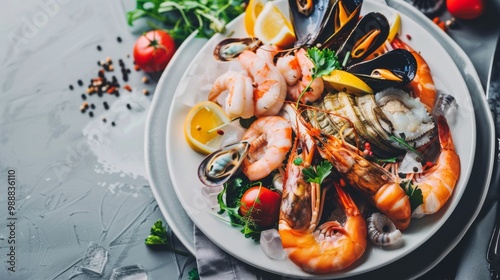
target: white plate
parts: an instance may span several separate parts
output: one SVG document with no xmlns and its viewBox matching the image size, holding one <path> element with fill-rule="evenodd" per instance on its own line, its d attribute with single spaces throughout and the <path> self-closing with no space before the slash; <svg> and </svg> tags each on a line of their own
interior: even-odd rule
<svg viewBox="0 0 500 280">
<path fill-rule="evenodd" d="M 271 260 L 264 255 L 259 246 L 244 238 L 237 227 L 232 227 L 216 218 L 216 212 L 208 208 L 201 195 L 201 184 L 197 178 L 197 167 L 204 157 L 192 151 L 187 144 L 183 135 L 183 122 L 190 107 L 202 100 L 206 100 L 210 88 L 199 82 L 217 78 L 216 72 L 222 73 L 227 64 L 216 63 L 211 55 L 215 46 L 223 37 L 219 35 L 212 38 L 199 52 L 183 76 L 176 91 L 167 123 L 167 160 L 174 188 L 182 205 L 195 224 L 216 244 L 234 256 L 262 269 L 291 276 L 307 278 L 318 276 L 305 273 L 289 261 L 281 261 Z M 329 277 L 352 276 L 368 272 L 395 261 L 411 252 L 431 237 L 443 224 L 455 208 L 464 190 L 470 174 L 474 158 L 475 140 L 475 124 L 473 108 L 467 87 L 459 71 L 446 51 L 427 31 L 405 15 L 401 15 L 402 25 L 401 34 L 410 34 L 412 39 L 410 43 L 414 49 L 419 50 L 430 66 L 438 89 L 452 94 L 458 102 L 459 110 L 455 124 L 451 124 L 454 141 L 461 159 L 461 176 L 454 193 L 449 202 L 439 213 L 419 220 L 413 220 L 410 226 L 405 232 L 404 245 L 396 249 L 384 249 L 368 246 L 363 258 L 344 271 L 322 276 Z M 362 14 L 372 11 L 382 12 L 390 19 L 396 11 L 373 2 L 364 2 Z M 233 37 L 241 37 L 245 35 L 241 16 L 228 27 L 235 30 Z M 287 14 L 286 5 L 282 5 L 283 11 Z M 403 40 L 408 41 L 403 35 Z"/>
<path fill-rule="evenodd" d="M 467 188 L 466 194 L 459 204 L 457 209 L 448 220 L 442 230 L 438 231 L 429 241 L 421 245 L 415 252 L 425 253 L 425 258 L 419 257 L 414 253 L 400 259 L 394 265 L 382 267 L 362 276 L 388 276 L 387 272 L 396 272 L 395 278 L 407 278 L 422 274 L 433 266 L 440 260 L 457 244 L 471 224 L 484 200 L 485 191 L 491 174 L 492 158 L 492 153 L 494 142 L 491 116 L 485 113 L 487 109 L 479 79 L 470 61 L 465 54 L 455 43 L 412 7 L 405 2 L 394 0 L 388 1 L 389 5 L 404 13 L 420 23 L 444 46 L 448 49 L 455 63 L 459 65 L 461 74 L 465 78 L 473 99 L 478 118 L 477 123 L 482 124 L 478 128 L 479 144 L 476 148 L 481 160 L 476 160 L 472 176 L 475 189 Z M 172 94 L 181 76 L 194 54 L 198 53 L 205 41 L 191 37 L 184 44 L 170 65 L 175 65 L 166 69 L 157 87 L 146 126 L 146 162 L 151 185 L 161 211 L 176 234 L 190 251 L 194 254 L 192 223 L 187 216 L 173 190 L 169 175 L 166 171 L 168 166 L 165 156 L 165 130 L 166 118 L 172 98 Z M 211 221 L 210 227 L 221 228 L 228 228 L 225 224 L 215 222 L 210 215 L 207 220 Z M 191 206 L 192 210 L 190 215 L 198 213 L 203 209 Z M 270 270 L 283 274 L 290 272 L 279 268 Z M 181 187 L 192 188 L 187 182 L 183 182 Z M 239 256 L 245 261 L 253 264 L 253 260 Z M 168 136 L 182 140 L 181 133 L 176 136 Z M 377 7 L 383 12 L 387 7 Z M 187 199 L 193 201 L 202 202 L 198 199 Z M 405 264 L 412 263 L 411 268 Z M 228 240 L 228 234 L 223 239 Z M 174 165 L 177 159 L 181 158 L 174 158 Z M 365 6 L 373 4 L 368 2 Z"/>
</svg>

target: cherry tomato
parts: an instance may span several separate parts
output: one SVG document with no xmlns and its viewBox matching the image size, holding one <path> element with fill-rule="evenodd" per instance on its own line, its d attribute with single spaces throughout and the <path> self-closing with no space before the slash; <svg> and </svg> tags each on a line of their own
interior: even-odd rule
<svg viewBox="0 0 500 280">
<path fill-rule="evenodd" d="M 472 19 L 476 18 L 481 15 L 484 9 L 484 0 L 447 0 L 446 2 L 447 8 L 451 15 L 457 18 L 462 19 Z"/>
<path fill-rule="evenodd" d="M 241 199 L 240 210 L 240 214 L 243 216 L 250 216 L 257 226 L 264 227 L 264 228 L 273 226 L 278 221 L 281 199 L 281 195 L 277 192 L 261 186 L 255 186 L 247 190 L 243 195 Z"/>
<path fill-rule="evenodd" d="M 137 66 L 147 72 L 158 72 L 164 70 L 174 54 L 176 50 L 175 41 L 167 32 L 160 30 L 152 30 L 142 35 L 136 40 L 133 51 L 134 59 Z"/>
</svg>

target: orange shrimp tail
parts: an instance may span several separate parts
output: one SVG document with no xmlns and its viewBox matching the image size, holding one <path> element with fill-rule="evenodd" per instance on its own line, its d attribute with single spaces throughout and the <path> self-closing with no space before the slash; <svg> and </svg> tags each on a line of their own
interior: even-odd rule
<svg viewBox="0 0 500 280">
<path fill-rule="evenodd" d="M 439 116 L 437 120 L 439 139 L 441 147 L 441 152 L 434 166 L 425 171 L 414 179 L 414 184 L 421 189 L 423 197 L 423 204 L 416 208 L 412 215 L 417 218 L 434 213 L 441 209 L 444 204 L 450 199 L 460 175 L 460 159 L 455 150 L 450 130 L 445 117 Z"/>
<path fill-rule="evenodd" d="M 415 77 L 409 85 L 415 96 L 419 98 L 422 103 L 426 105 L 429 111 L 433 108 L 437 97 L 437 92 L 435 88 L 433 79 L 430 72 L 430 68 L 421 55 L 400 39 L 396 37 L 391 43 L 391 46 L 396 49 L 404 49 L 412 53 L 415 58 L 417 62 L 417 72 Z"/>
<path fill-rule="evenodd" d="M 383 213 L 387 215 L 399 230 L 405 230 L 409 226 L 411 219 L 411 206 L 408 195 L 406 195 L 405 191 L 400 187 L 398 183 L 387 183 L 380 188 L 374 196 L 373 198 L 375 206 Z"/>
</svg>

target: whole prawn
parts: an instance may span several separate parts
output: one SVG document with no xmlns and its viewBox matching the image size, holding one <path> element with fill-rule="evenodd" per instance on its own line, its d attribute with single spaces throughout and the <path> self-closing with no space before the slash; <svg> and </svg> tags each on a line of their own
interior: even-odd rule
<svg viewBox="0 0 500 280">
<path fill-rule="evenodd" d="M 421 173 L 415 175 L 412 180 L 412 183 L 421 189 L 423 197 L 423 204 L 419 205 L 413 212 L 412 217 L 419 218 L 425 215 L 432 214 L 438 211 L 447 201 L 450 197 L 454 189 L 460 175 L 460 159 L 455 150 L 450 130 L 445 117 L 441 115 L 437 117 L 439 141 L 441 148 L 441 152 L 437 160 L 435 165 Z"/>
<path fill-rule="evenodd" d="M 326 192 L 330 187 L 321 188 L 320 184 L 307 182 L 302 174 L 303 169 L 310 166 L 314 154 L 315 146 L 309 147 L 300 137 L 296 137 L 294 147 L 288 161 L 284 180 L 282 200 L 278 230 L 285 250 L 290 260 L 305 271 L 313 273 L 326 273 L 341 270 L 351 265 L 364 254 L 366 246 L 366 223 L 352 199 L 338 184 L 334 184 L 337 192 L 339 204 L 344 211 L 347 217 L 343 225 L 337 221 L 327 221 L 319 226 Z M 297 164 L 297 158 L 301 158 L 301 163 Z"/>
<path fill-rule="evenodd" d="M 321 96 L 324 89 L 324 83 L 322 77 L 315 78 L 313 81 L 311 71 L 314 66 L 313 62 L 308 58 L 306 50 L 301 48 L 293 55 L 289 55 L 281 57 L 277 60 L 276 66 L 284 77 L 287 84 L 287 99 L 293 101 L 297 101 L 300 97 L 303 91 L 309 86 L 306 92 L 302 96 L 300 102 L 304 103 L 317 101 Z"/>
<path fill-rule="evenodd" d="M 436 99 L 437 92 L 434 83 L 429 66 L 421 55 L 410 47 L 410 46 L 403 42 L 400 38 L 396 37 L 391 41 L 391 46 L 396 49 L 405 49 L 411 52 L 415 58 L 417 62 L 417 71 L 415 77 L 409 85 L 416 97 L 419 97 L 421 102 L 425 104 L 428 108 L 430 112 L 434 106 Z"/>
<path fill-rule="evenodd" d="M 252 181 L 260 180 L 268 175 L 282 164 L 292 145 L 292 128 L 290 123 L 282 117 L 278 116 L 265 116 L 259 118 L 253 122 L 243 136 L 241 141 L 248 141 L 250 145 L 249 151 L 247 156 L 242 163 L 241 168 L 247 177 Z"/>
<path fill-rule="evenodd" d="M 361 191 L 371 202 L 374 206 L 391 219 L 398 229 L 405 230 L 409 225 L 411 218 L 411 207 L 409 198 L 405 192 L 400 186 L 397 177 L 380 166 L 367 160 L 352 146 L 334 136 L 322 134 L 320 130 L 313 128 L 308 124 L 304 124 L 308 133 L 315 142 L 322 157 L 330 161 L 335 168 L 347 179 L 349 184 Z"/>
</svg>

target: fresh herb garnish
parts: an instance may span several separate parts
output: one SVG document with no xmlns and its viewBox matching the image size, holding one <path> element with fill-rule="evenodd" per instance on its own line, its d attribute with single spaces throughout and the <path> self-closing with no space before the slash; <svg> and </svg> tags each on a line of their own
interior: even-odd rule
<svg viewBox="0 0 500 280">
<path fill-rule="evenodd" d="M 302 172 L 308 182 L 321 184 L 326 177 L 330 174 L 333 167 L 331 163 L 325 160 L 323 160 L 320 164 L 315 167 L 311 166 L 302 170 Z"/>
<path fill-rule="evenodd" d="M 190 254 L 189 253 L 182 251 L 179 250 L 170 245 L 169 237 L 166 228 L 163 224 L 161 220 L 157 220 L 153 225 L 150 230 L 150 234 L 145 240 L 145 244 L 148 245 L 159 245 L 167 247 L 170 250 L 176 253 L 182 255 L 187 256 Z"/>
<path fill-rule="evenodd" d="M 230 219 L 230 223 L 235 226 L 242 226 L 241 233 L 243 233 L 246 238 L 250 238 L 256 242 L 260 241 L 260 236 L 261 230 L 259 230 L 252 218 L 248 215 L 243 216 L 239 214 L 240 202 L 240 198 L 242 197 L 246 190 L 253 186 L 248 181 L 241 178 L 237 178 L 227 183 L 225 183 L 222 192 L 218 194 L 217 198 L 220 209 L 218 214 L 222 214 L 227 211 L 227 213 Z M 226 203 L 224 200 L 224 194 L 226 199 Z M 253 211 L 248 211 L 249 214 Z"/>
<path fill-rule="evenodd" d="M 330 74 L 333 70 L 342 68 L 338 60 L 337 54 L 333 51 L 327 48 L 321 50 L 317 47 L 307 48 L 307 54 L 315 66 L 311 70 L 312 78 L 308 85 L 304 89 L 299 97 L 297 101 L 296 107 L 299 107 L 299 102 L 303 95 L 309 90 L 310 86 L 315 79 L 322 76 Z"/>
<path fill-rule="evenodd" d="M 398 137 L 394 135 L 390 135 L 390 139 L 396 142 L 406 148 L 410 151 L 414 152 L 415 154 L 421 158 L 423 158 L 423 156 L 413 147 L 406 142 L 404 133 L 401 133 L 400 136 L 402 137 Z"/>
<path fill-rule="evenodd" d="M 136 7 L 134 10 L 127 12 L 128 25 L 133 25 L 133 22 L 140 18 L 147 18 L 155 20 L 165 25 L 165 28 L 160 28 L 167 31 L 176 41 L 181 42 L 187 38 L 194 31 L 198 30 L 197 36 L 208 38 L 217 33 L 224 33 L 226 30 L 226 24 L 245 11 L 244 0 L 230 0 L 226 1 L 218 0 L 205 0 L 201 1 L 185 0 L 136 0 Z M 159 28 L 152 22 L 148 22 L 153 28 Z"/>
<path fill-rule="evenodd" d="M 200 279 L 199 274 L 197 267 L 195 267 L 191 269 L 188 273 L 188 280 L 198 280 Z"/>
<path fill-rule="evenodd" d="M 423 204 L 423 197 L 421 189 L 416 186 L 413 185 L 410 180 L 408 180 L 401 182 L 400 185 L 405 191 L 408 196 L 409 196 L 412 213 L 419 205 Z"/>
<path fill-rule="evenodd" d="M 297 166 L 303 163 L 303 159 L 300 157 L 296 157 L 298 158 L 295 158 L 293 162 L 295 166 L 296 164 Z"/>
</svg>

